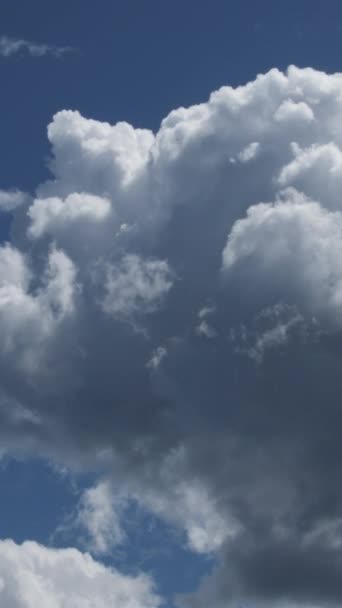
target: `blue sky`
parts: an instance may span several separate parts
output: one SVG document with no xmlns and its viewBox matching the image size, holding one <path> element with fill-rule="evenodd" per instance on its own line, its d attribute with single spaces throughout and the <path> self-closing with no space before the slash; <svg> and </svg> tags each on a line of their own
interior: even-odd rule
<svg viewBox="0 0 342 608">
<path fill-rule="evenodd" d="M 341 458 L 339 428 L 342 270 L 339 266 L 342 238 L 340 192 L 342 93 L 339 76 L 326 76 L 342 70 L 342 7 L 338 1 L 211 0 L 60 2 L 3 0 L 0 7 L 0 333 L 3 343 L 0 353 L 1 464 L 0 542 L 15 541 L 17 558 L 7 544 L 0 545 L 0 586 L 5 608 L 30 608 L 29 585 L 23 592 L 27 602 L 19 605 L 10 562 L 40 550 L 47 564 L 50 548 L 76 547 L 75 567 L 82 583 L 85 551 L 103 566 L 113 596 L 103 597 L 95 584 L 91 607 L 112 607 L 117 588 L 111 571 L 127 577 L 134 608 L 227 607 L 331 608 L 342 599 L 338 581 L 342 565 L 330 536 L 341 537 L 342 497 L 336 488 Z M 40 574 L 60 589 L 48 567 L 34 565 L 31 575 Z M 21 201 L 9 211 L 6 200 L 19 191 Z M 321 563 L 335 559 L 331 580 Z M 305 563 L 302 576 L 296 577 L 290 564 Z M 143 571 L 147 587 L 141 590 L 135 577 Z M 226 90 L 208 97 L 225 84 L 239 90 L 233 93 Z M 263 574 L 274 566 L 274 584 Z M 153 595 L 152 579 L 164 605 Z"/>
<path fill-rule="evenodd" d="M 2 500 L 0 508 L 1 530 L 1 538 L 11 538 L 19 544 L 30 538 L 40 543 L 58 547 L 67 547 L 74 543 L 82 545 L 79 537 L 67 524 L 83 487 L 91 486 L 92 478 L 72 478 L 61 471 L 51 469 L 48 463 L 32 460 L 24 461 L 13 459 L 9 460 L 5 459 L 2 464 L 0 478 Z M 103 558 L 106 564 L 119 567 L 122 572 L 134 572 L 142 568 L 156 574 L 159 587 L 165 598 L 171 598 L 175 591 L 192 591 L 203 575 L 211 570 L 213 558 L 209 556 L 202 557 L 194 555 L 187 547 L 182 534 L 132 503 L 127 509 L 125 516 L 125 526 L 127 530 L 128 540 L 126 544 L 117 548 L 112 554 Z M 65 526 L 60 530 L 61 523 Z"/>
</svg>

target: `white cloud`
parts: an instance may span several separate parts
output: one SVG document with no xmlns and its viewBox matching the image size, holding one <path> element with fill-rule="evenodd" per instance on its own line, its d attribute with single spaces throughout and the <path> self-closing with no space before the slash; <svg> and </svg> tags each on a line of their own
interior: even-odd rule
<svg viewBox="0 0 342 608">
<path fill-rule="evenodd" d="M 217 335 L 216 331 L 206 320 L 202 320 L 196 328 L 196 333 L 201 336 L 203 336 L 209 339 L 213 338 Z"/>
<path fill-rule="evenodd" d="M 324 206 L 333 210 L 342 210 L 342 199 L 340 194 L 342 185 L 342 153 L 340 148 L 333 142 L 328 142 L 321 145 L 315 144 L 302 148 L 297 143 L 293 143 L 291 146 L 293 157 L 288 164 L 283 165 L 278 178 L 278 182 L 281 187 L 293 186 L 303 192 L 319 201 Z"/>
<path fill-rule="evenodd" d="M 152 353 L 151 357 L 147 363 L 147 367 L 151 369 L 158 369 L 161 364 L 163 360 L 167 355 L 167 349 L 162 346 L 158 346 Z"/>
<path fill-rule="evenodd" d="M 59 323 L 74 312 L 74 300 L 77 292 L 76 277 L 76 271 L 71 261 L 63 252 L 52 248 L 48 255 L 48 262 L 39 287 L 35 292 L 31 288 L 33 275 L 27 260 L 24 255 L 10 245 L 5 245 L 0 248 L 0 324 L 2 337 L 0 351 L 5 357 L 15 353 L 15 361 L 30 370 L 39 368 L 39 360 L 40 348 L 57 328 Z"/>
<path fill-rule="evenodd" d="M 103 309 L 105 312 L 114 316 L 129 316 L 135 313 L 140 313 L 153 312 L 156 308 L 162 299 L 172 287 L 172 274 L 166 261 L 159 260 L 145 260 L 135 255 L 131 254 L 124 257 L 119 265 L 108 265 L 106 271 L 105 296 L 102 303 Z"/>
<path fill-rule="evenodd" d="M 246 218 L 238 220 L 233 226 L 223 253 L 223 267 L 228 274 L 236 268 L 241 267 L 248 285 L 254 282 L 256 287 L 269 298 L 272 293 L 282 297 L 287 297 L 291 304 L 297 304 L 308 313 L 323 318 L 327 316 L 339 324 L 341 323 L 342 287 L 342 212 L 329 212 L 317 203 L 306 198 L 294 191 L 288 191 L 274 204 L 260 203 L 249 208 Z M 242 283 L 241 290 L 245 289 Z"/>
<path fill-rule="evenodd" d="M 31 222 L 28 231 L 29 235 L 34 238 L 38 238 L 47 233 L 54 235 L 82 221 L 95 223 L 104 221 L 109 216 L 111 208 L 109 199 L 83 193 L 72 193 L 63 200 L 57 197 L 52 197 L 45 199 L 35 199 L 28 211 L 28 215 Z"/>
<path fill-rule="evenodd" d="M 279 122 L 284 121 L 288 122 L 294 120 L 300 122 L 310 122 L 314 120 L 314 113 L 311 107 L 306 103 L 302 101 L 298 102 L 294 102 L 292 99 L 287 99 L 279 106 L 274 115 L 274 119 Z"/>
<path fill-rule="evenodd" d="M 116 605 L 122 608 L 156 608 L 161 604 L 154 591 L 151 579 L 145 575 L 126 576 L 93 560 L 89 554 L 84 554 L 75 549 L 54 549 L 45 547 L 34 542 L 28 542 L 18 545 L 10 540 L 2 540 L 0 544 L 0 603 L 5 608 L 111 608 Z"/>
<path fill-rule="evenodd" d="M 85 534 L 83 541 L 87 549 L 96 555 L 103 555 L 110 554 L 113 548 L 125 540 L 125 535 L 120 522 L 122 511 L 125 505 L 125 501 L 123 497 L 115 495 L 109 483 L 105 481 L 101 481 L 96 486 L 91 487 L 84 491 L 79 502 L 76 515 L 73 519 L 72 526 L 79 527 Z"/>
<path fill-rule="evenodd" d="M 257 155 L 259 148 L 259 143 L 257 142 L 252 142 L 241 151 L 238 155 L 238 159 L 243 163 L 251 161 Z"/>
<path fill-rule="evenodd" d="M 20 206 L 29 201 L 29 197 L 26 193 L 19 190 L 0 190 L 0 212 L 8 212 L 13 211 Z"/>
<path fill-rule="evenodd" d="M 25 261 L 24 256 L 16 249 L 8 244 L 2 246 L 0 249 L 0 282 L 1 288 L 11 285 L 21 289 L 26 290 L 30 279 L 30 273 Z"/>
<path fill-rule="evenodd" d="M 0 432 L 3 448 L 29 442 L 34 453 L 57 457 L 76 469 L 101 471 L 110 486 L 97 485 L 85 495 L 78 515 L 96 551 L 106 551 L 122 534 L 113 492 L 114 475 L 119 496 L 129 496 L 159 516 L 184 529 L 192 550 L 217 553 L 221 559 L 222 581 L 206 595 L 204 605 L 226 605 L 228 572 L 234 600 L 247 597 L 257 606 L 267 594 L 274 606 L 286 596 L 293 605 L 314 605 L 319 595 L 327 607 L 336 596 L 341 604 L 341 561 L 324 546 L 303 556 L 301 539 L 304 521 L 310 531 L 342 509 L 338 464 L 341 460 L 340 375 L 342 288 L 342 255 L 341 160 L 342 76 L 291 67 L 285 74 L 275 69 L 238 88 L 224 87 L 212 94 L 207 102 L 170 112 L 156 134 L 124 123 L 113 125 L 85 118 L 77 112 L 59 112 L 47 129 L 52 151 L 51 180 L 38 186 L 35 200 L 27 214 L 24 209 L 13 210 L 13 246 L 0 249 L 0 367 L 1 385 Z M 274 531 L 282 525 L 293 545 L 283 547 Z M 279 305 L 283 313 L 260 322 L 260 313 Z M 303 574 L 299 584 L 292 565 L 300 563 Z M 278 576 L 264 577 L 271 563 Z M 187 458 L 172 460 L 183 449 Z M 320 331 L 311 330 L 315 319 Z M 39 434 L 32 421 L 39 421 Z"/>
<path fill-rule="evenodd" d="M 202 554 L 216 552 L 228 538 L 233 537 L 238 534 L 239 528 L 238 524 L 233 518 L 221 513 L 205 486 L 198 482 L 189 480 L 179 481 L 165 470 L 164 471 L 172 485 L 168 488 L 164 487 L 163 492 L 149 491 L 141 487 L 136 495 L 136 500 L 146 508 L 158 516 L 185 530 L 188 544 L 192 551 Z"/>
<path fill-rule="evenodd" d="M 199 310 L 198 314 L 198 318 L 201 319 L 206 318 L 206 317 L 215 313 L 215 306 L 211 305 L 207 305 L 209 306 L 205 306 Z"/>
<path fill-rule="evenodd" d="M 184 530 L 188 547 L 196 553 L 207 554 L 215 552 L 229 539 L 235 538 L 239 531 L 239 523 L 232 513 L 227 513 L 199 479 L 188 479 L 185 474 L 186 468 L 186 451 L 180 447 L 169 454 L 155 466 L 143 468 L 137 476 L 133 470 L 128 476 L 126 471 L 105 478 L 82 493 L 75 515 L 71 517 L 71 526 L 86 533 L 83 538 L 84 546 L 95 554 L 99 555 L 108 553 L 125 540 L 125 519 L 127 506 L 132 502 L 179 529 Z M 147 446 L 143 444 L 136 446 L 137 454 L 142 457 Z"/>
<path fill-rule="evenodd" d="M 48 128 L 48 136 L 52 145 L 54 156 L 53 167 L 58 183 L 47 184 L 46 188 L 50 188 L 55 191 L 56 187 L 63 188 L 67 187 L 69 191 L 73 192 L 81 187 L 81 191 L 99 194 L 117 192 L 119 182 L 127 187 L 136 177 L 147 161 L 150 149 L 154 141 L 154 137 L 151 131 L 143 129 L 134 129 L 130 124 L 123 122 L 112 125 L 83 117 L 78 111 L 62 111 L 57 113 Z"/>
<path fill-rule="evenodd" d="M 57 58 L 71 52 L 75 52 L 75 49 L 69 46 L 60 46 L 38 43 L 23 39 L 14 38 L 4 35 L 0 36 L 0 56 L 8 58 L 14 55 L 23 54 L 27 54 L 32 57 L 37 58 L 45 56 L 51 56 Z"/>
</svg>

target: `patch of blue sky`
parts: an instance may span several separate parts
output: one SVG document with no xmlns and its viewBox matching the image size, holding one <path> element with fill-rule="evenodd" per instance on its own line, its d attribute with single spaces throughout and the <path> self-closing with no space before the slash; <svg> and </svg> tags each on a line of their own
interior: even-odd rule
<svg viewBox="0 0 342 608">
<path fill-rule="evenodd" d="M 60 472 L 44 461 L 31 459 L 26 461 L 3 459 L 0 468 L 0 538 L 11 538 L 18 543 L 28 540 L 34 540 L 44 545 L 59 547 L 75 546 L 82 550 L 87 550 L 76 527 L 67 525 L 62 533 L 57 531 L 59 527 L 70 520 L 70 516 L 75 510 L 82 491 L 94 481 L 91 475 L 72 477 L 66 473 Z M 166 601 L 165 608 L 170 608 L 174 605 L 172 599 L 175 593 L 187 593 L 197 587 L 204 574 L 209 574 L 215 562 L 213 557 L 195 553 L 187 547 L 185 536 L 178 530 L 145 510 L 132 500 L 124 510 L 122 525 L 125 532 L 125 542 L 113 548 L 110 555 L 100 559 L 104 564 L 118 568 L 121 572 L 132 574 L 143 571 L 151 574 L 156 582 L 158 590 Z"/>
</svg>

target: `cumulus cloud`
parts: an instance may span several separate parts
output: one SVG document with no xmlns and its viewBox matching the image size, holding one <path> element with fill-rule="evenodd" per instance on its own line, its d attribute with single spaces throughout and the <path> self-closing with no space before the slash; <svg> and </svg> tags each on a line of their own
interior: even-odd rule
<svg viewBox="0 0 342 608">
<path fill-rule="evenodd" d="M 282 195 L 281 199 L 274 204 L 266 204 L 260 203 L 248 209 L 247 218 L 238 220 L 233 226 L 223 253 L 223 268 L 231 274 L 235 268 L 242 274 L 250 289 L 251 282 L 255 281 L 262 294 L 269 298 L 285 299 L 292 304 L 297 304 L 310 315 L 326 316 L 340 324 L 340 318 L 342 291 L 340 258 L 342 251 L 342 215 L 340 211 L 330 212 L 316 202 L 307 199 L 295 191 L 291 191 Z M 242 283 L 241 290 L 245 289 Z"/>
<path fill-rule="evenodd" d="M 144 129 L 135 129 L 127 123 L 123 122 L 112 125 L 86 118 L 76 111 L 61 111 L 55 115 L 53 121 L 48 127 L 48 137 L 52 145 L 54 156 L 52 163 L 52 168 L 57 180 L 47 184 L 42 190 L 51 192 L 62 191 L 73 193 L 82 185 L 81 191 L 96 194 L 107 192 L 111 194 L 117 192 L 121 194 L 117 201 L 118 205 L 126 187 L 134 179 L 146 163 L 148 153 L 154 140 L 152 132 Z"/>
<path fill-rule="evenodd" d="M 0 56 L 7 58 L 16 55 L 28 55 L 34 58 L 39 58 L 45 56 L 49 56 L 57 58 L 71 52 L 75 52 L 75 48 L 68 46 L 60 46 L 38 43 L 23 39 L 15 38 L 4 35 L 0 36 Z"/>
<path fill-rule="evenodd" d="M 297 120 L 300 122 L 310 122 L 314 120 L 314 112 L 312 108 L 306 103 L 302 101 L 296 102 L 291 99 L 287 99 L 280 104 L 274 115 L 275 120 L 279 122 L 283 121 L 288 122 L 293 120 Z"/>
<path fill-rule="evenodd" d="M 13 356 L 17 363 L 27 364 L 30 369 L 37 368 L 39 364 L 39 353 L 60 323 L 74 312 L 74 300 L 77 292 L 76 273 L 74 265 L 64 252 L 53 248 L 49 251 L 47 264 L 41 275 L 40 284 L 33 290 L 33 273 L 27 260 L 23 254 L 15 248 L 9 245 L 3 245 L 0 249 L 0 322 L 2 338 L 0 353 L 8 362 L 8 358 Z"/>
<path fill-rule="evenodd" d="M 342 175 L 342 157 L 340 148 L 333 142 L 323 143 L 322 145 L 314 144 L 305 148 L 301 148 L 299 144 L 294 142 L 291 146 L 293 157 L 288 164 L 284 165 L 279 173 L 278 180 L 280 186 L 293 186 L 310 196 L 323 202 L 324 206 L 333 210 L 340 210 L 340 198 L 339 194 L 340 190 Z"/>
<path fill-rule="evenodd" d="M 43 199 L 35 199 L 28 212 L 31 222 L 28 233 L 32 238 L 38 238 L 48 232 L 53 235 L 66 228 L 82 221 L 91 222 L 100 222 L 105 220 L 108 216 L 110 212 L 110 202 L 108 199 L 86 194 L 72 193 L 64 200 L 54 197 Z"/>
<path fill-rule="evenodd" d="M 49 126 L 51 180 L 37 186 L 35 198 L 13 210 L 12 243 L 0 248 L 0 420 L 2 450 L 26 449 L 32 454 L 53 458 L 77 471 L 93 471 L 100 479 L 81 498 L 77 520 L 94 552 L 104 553 L 123 538 L 120 500 L 133 500 L 184 531 L 192 551 L 215 554 L 220 564 L 195 595 L 182 598 L 183 606 L 235 606 L 237 602 L 260 606 L 324 608 L 341 604 L 341 561 L 338 552 L 342 503 L 340 484 L 341 368 L 342 250 L 341 161 L 342 75 L 290 67 L 285 74 L 275 69 L 238 88 L 222 87 L 204 103 L 170 112 L 156 133 L 121 122 L 112 126 L 69 111 L 58 112 Z"/>
<path fill-rule="evenodd" d="M 89 554 L 84 554 L 75 549 L 54 549 L 45 547 L 34 542 L 28 542 L 18 545 L 10 540 L 2 540 L 0 544 L 0 603 L 7 608 L 33 608 L 38 606 L 72 608 L 111 608 L 116 605 L 125 608 L 157 608 L 160 604 L 160 600 L 154 591 L 151 579 L 144 575 L 126 576 L 93 560 Z"/>
</svg>

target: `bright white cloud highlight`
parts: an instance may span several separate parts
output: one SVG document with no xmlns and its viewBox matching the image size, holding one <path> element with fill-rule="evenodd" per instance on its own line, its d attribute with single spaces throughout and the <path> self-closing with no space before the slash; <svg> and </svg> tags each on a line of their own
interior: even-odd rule
<svg viewBox="0 0 342 608">
<path fill-rule="evenodd" d="M 126 576 L 93 560 L 89 554 L 84 554 L 75 549 L 51 549 L 30 541 L 19 545 L 10 540 L 2 540 L 0 544 L 0 603 L 5 608 L 112 608 L 116 606 L 123 608 L 156 608 L 161 605 L 159 599 L 154 592 L 151 579 L 143 574 L 135 577 Z"/>
<path fill-rule="evenodd" d="M 109 199 L 83 193 L 75 193 L 68 196 L 64 200 L 54 197 L 43 199 L 35 199 L 28 211 L 28 215 L 31 222 L 29 229 L 29 235 L 34 238 L 38 238 L 48 232 L 52 235 L 57 234 L 67 228 L 84 221 L 97 223 L 105 220 L 110 213 L 111 205 Z"/>
<path fill-rule="evenodd" d="M 121 525 L 121 515 L 126 503 L 124 499 L 120 495 L 115 497 L 115 493 L 108 482 L 102 481 L 95 486 L 89 488 L 83 492 L 78 507 L 76 515 L 72 522 L 72 526 L 79 527 L 85 534 L 84 543 L 88 550 L 97 555 L 104 555 L 109 554 L 116 545 L 121 543 L 125 540 L 125 535 Z"/>
<path fill-rule="evenodd" d="M 4 356 L 15 354 L 16 363 L 21 364 L 31 370 L 39 367 L 39 356 L 46 340 L 50 337 L 64 319 L 72 314 L 74 310 L 74 303 L 78 288 L 76 282 L 76 271 L 72 262 L 62 251 L 52 248 L 48 255 L 48 260 L 42 278 L 40 286 L 35 290 L 31 289 L 33 277 L 31 269 L 25 256 L 16 249 L 9 245 L 5 245 L 0 248 L 0 325 L 2 338 L 0 352 Z"/>
<path fill-rule="evenodd" d="M 239 220 L 234 224 L 223 253 L 223 265 L 226 272 L 241 267 L 248 285 L 252 281 L 269 296 L 270 291 L 278 294 L 278 298 L 284 297 L 284 288 L 290 304 L 298 304 L 311 315 L 328 316 L 341 324 L 342 290 L 342 213 L 329 211 L 294 191 L 284 192 L 281 199 L 273 204 L 260 203 L 248 209 L 247 217 Z M 241 290 L 245 289 L 242 283 Z"/>
</svg>

